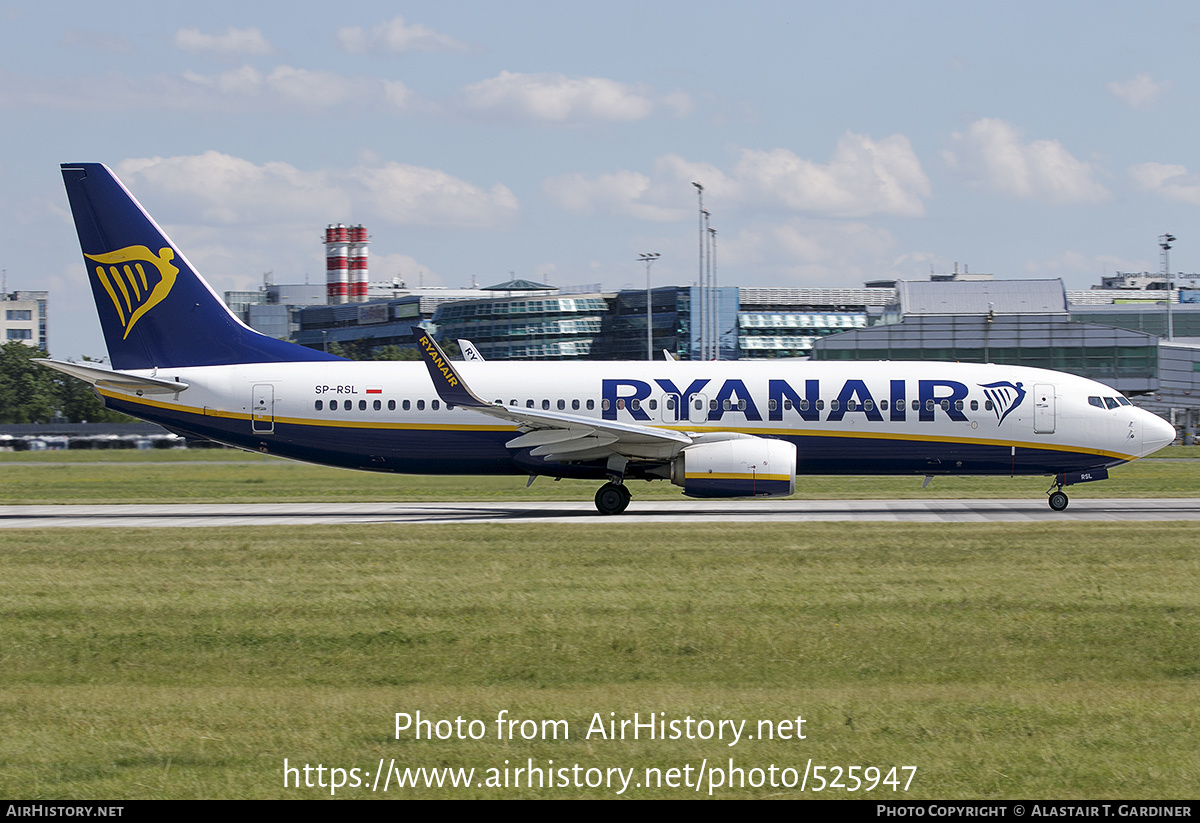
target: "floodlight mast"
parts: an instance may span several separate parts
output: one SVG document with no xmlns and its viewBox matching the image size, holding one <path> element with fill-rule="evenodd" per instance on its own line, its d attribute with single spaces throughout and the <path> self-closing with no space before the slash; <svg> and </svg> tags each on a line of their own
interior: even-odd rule
<svg viewBox="0 0 1200 823">
<path fill-rule="evenodd" d="M 1172 304 L 1174 295 L 1169 263 L 1169 252 L 1172 247 L 1171 244 L 1177 240 L 1172 234 L 1167 233 L 1158 237 L 1160 247 L 1162 251 L 1162 258 L 1163 272 L 1168 293 L 1166 300 L 1167 306 L 1167 341 L 1173 341 L 1173 308 Z"/>
<path fill-rule="evenodd" d="M 638 260 L 645 263 L 646 269 L 646 295 L 647 307 L 646 311 L 647 323 L 647 361 L 653 360 L 652 321 L 653 323 L 651 284 L 650 270 L 651 266 L 661 255 L 656 252 L 654 253 L 642 253 L 638 255 Z"/>
<path fill-rule="evenodd" d="M 689 312 L 691 316 L 689 325 L 693 335 L 698 325 L 700 331 L 699 348 L 699 359 L 704 360 L 707 354 L 707 347 L 706 274 L 705 256 L 706 238 L 705 226 L 707 213 L 704 208 L 703 201 L 704 186 L 698 181 L 691 184 L 697 189 L 699 210 L 699 256 L 698 305 L 690 304 Z"/>
</svg>

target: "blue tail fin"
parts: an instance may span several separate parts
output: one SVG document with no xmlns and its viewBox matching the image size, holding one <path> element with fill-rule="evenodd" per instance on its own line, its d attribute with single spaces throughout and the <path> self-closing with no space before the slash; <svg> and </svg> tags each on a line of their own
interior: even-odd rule
<svg viewBox="0 0 1200 823">
<path fill-rule="evenodd" d="M 111 363 L 114 369 L 224 365 L 243 363 L 336 360 L 341 358 L 257 333 L 237 319 L 130 193 L 107 167 L 101 164 L 62 164 L 62 172 Z"/>
</svg>

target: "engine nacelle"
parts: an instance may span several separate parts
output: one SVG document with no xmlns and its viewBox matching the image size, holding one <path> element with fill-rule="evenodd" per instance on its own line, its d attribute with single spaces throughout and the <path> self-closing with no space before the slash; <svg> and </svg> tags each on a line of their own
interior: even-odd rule
<svg viewBox="0 0 1200 823">
<path fill-rule="evenodd" d="M 796 461 L 795 445 L 785 441 L 746 436 L 709 442 L 699 442 L 684 449 L 672 464 L 671 482 L 684 488 L 684 494 L 691 497 L 718 498 L 761 496 L 786 496 L 794 493 Z"/>
</svg>

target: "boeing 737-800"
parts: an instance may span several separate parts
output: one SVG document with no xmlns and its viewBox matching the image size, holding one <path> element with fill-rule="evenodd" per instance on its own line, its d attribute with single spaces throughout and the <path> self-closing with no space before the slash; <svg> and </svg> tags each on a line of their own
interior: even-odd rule
<svg viewBox="0 0 1200 823">
<path fill-rule="evenodd" d="M 282 457 L 341 467 L 412 474 L 494 474 L 586 478 L 606 481 L 594 498 L 600 513 L 618 514 L 628 506 L 628 480 L 670 480 L 691 497 L 713 498 L 792 495 L 798 477 L 808 474 L 945 475 L 1052 475 L 1049 503 L 1056 511 L 1067 507 L 1064 485 L 1106 478 L 1108 468 L 1149 454 L 1175 440 L 1174 427 L 1100 383 L 1065 373 L 1013 366 L 926 362 L 624 362 L 450 362 L 425 330 L 412 329 L 424 362 L 353 362 L 260 334 L 239 321 L 110 170 L 101 164 L 64 164 L 62 171 L 112 369 L 46 360 L 44 364 L 92 383 L 109 408 L 160 424 L 178 433 Z"/>
</svg>

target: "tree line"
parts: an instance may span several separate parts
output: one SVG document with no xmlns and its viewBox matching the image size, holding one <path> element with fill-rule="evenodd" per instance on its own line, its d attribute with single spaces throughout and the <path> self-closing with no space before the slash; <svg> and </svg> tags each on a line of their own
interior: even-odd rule
<svg viewBox="0 0 1200 823">
<path fill-rule="evenodd" d="M 131 417 L 105 409 L 89 384 L 35 363 L 36 359 L 49 357 L 45 351 L 14 341 L 0 345 L 0 424 L 19 424 L 64 422 L 134 422 Z"/>
</svg>

